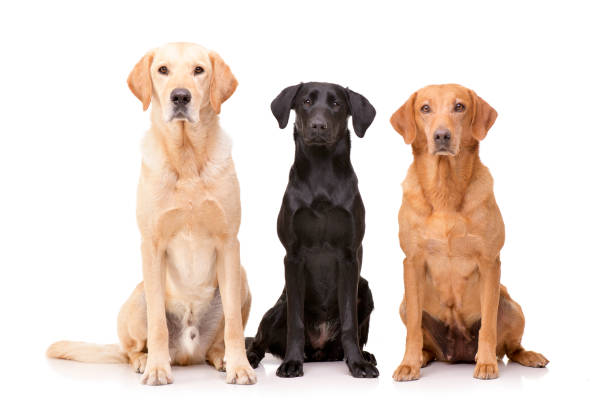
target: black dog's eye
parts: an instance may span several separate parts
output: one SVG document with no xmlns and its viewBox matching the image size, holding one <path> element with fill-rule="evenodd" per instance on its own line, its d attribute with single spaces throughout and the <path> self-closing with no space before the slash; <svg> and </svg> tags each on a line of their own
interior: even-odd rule
<svg viewBox="0 0 612 408">
<path fill-rule="evenodd" d="M 337 102 L 337 101 L 333 101 L 332 104 L 332 106 L 337 107 L 341 105 Z"/>
<path fill-rule="evenodd" d="M 204 69 L 200 66 L 196 66 L 194 70 L 194 74 L 196 75 L 200 74 L 204 72 Z"/>
<path fill-rule="evenodd" d="M 454 106 L 454 111 L 457 112 L 463 112 L 465 109 L 465 105 L 461 103 L 456 103 L 455 108 Z"/>
<path fill-rule="evenodd" d="M 429 113 L 431 110 L 430 106 L 426 104 L 421 107 L 421 111 L 424 113 Z"/>
<path fill-rule="evenodd" d="M 167 75 L 168 73 L 168 68 L 165 66 L 161 66 L 160 68 L 159 66 L 158 72 L 163 75 Z"/>
<path fill-rule="evenodd" d="M 312 103 L 310 99 L 306 99 L 305 101 L 304 99 L 304 105 L 306 105 L 310 106 Z"/>
</svg>

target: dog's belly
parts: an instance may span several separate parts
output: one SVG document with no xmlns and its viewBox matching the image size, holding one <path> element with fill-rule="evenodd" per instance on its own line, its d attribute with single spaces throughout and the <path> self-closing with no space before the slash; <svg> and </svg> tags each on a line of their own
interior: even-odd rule
<svg viewBox="0 0 612 408">
<path fill-rule="evenodd" d="M 216 257 L 215 239 L 203 228 L 184 227 L 169 242 L 167 252 L 166 285 L 166 311 L 169 329 L 171 358 L 175 364 L 196 364 L 204 361 L 206 352 L 210 346 L 223 316 L 223 311 L 219 293 L 215 267 Z"/>
</svg>

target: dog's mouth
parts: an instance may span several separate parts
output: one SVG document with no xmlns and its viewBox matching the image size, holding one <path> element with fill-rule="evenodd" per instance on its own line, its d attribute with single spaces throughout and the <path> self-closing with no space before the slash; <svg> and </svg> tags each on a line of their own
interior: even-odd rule
<svg viewBox="0 0 612 408">
<path fill-rule="evenodd" d="M 455 152 L 449 149 L 445 148 L 440 148 L 434 152 L 434 155 L 449 156 L 454 156 L 455 154 Z"/>
<path fill-rule="evenodd" d="M 169 121 L 177 120 L 180 121 L 184 121 L 193 122 L 192 118 L 190 117 L 184 109 L 179 109 L 181 110 L 175 110 L 172 114 Z"/>
</svg>

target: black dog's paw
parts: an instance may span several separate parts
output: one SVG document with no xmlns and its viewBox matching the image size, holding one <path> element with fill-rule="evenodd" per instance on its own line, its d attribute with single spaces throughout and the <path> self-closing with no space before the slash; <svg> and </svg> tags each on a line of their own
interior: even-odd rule
<svg viewBox="0 0 612 408">
<path fill-rule="evenodd" d="M 285 361 L 281 364 L 277 370 L 276 375 L 280 377 L 286 378 L 290 378 L 303 376 L 303 362 L 296 360 L 288 360 L 290 361 Z"/>
<path fill-rule="evenodd" d="M 358 378 L 375 378 L 379 376 L 379 372 L 377 368 L 371 363 L 365 360 L 361 360 L 363 361 L 358 361 L 346 362 L 353 377 Z"/>
<path fill-rule="evenodd" d="M 247 350 L 246 355 L 247 353 L 247 358 L 252 368 L 257 368 L 262 358 L 258 354 L 253 351 Z"/>
<path fill-rule="evenodd" d="M 364 350 L 362 350 L 362 355 L 365 360 L 370 363 L 376 366 L 377 365 L 377 361 L 374 355 Z"/>
</svg>

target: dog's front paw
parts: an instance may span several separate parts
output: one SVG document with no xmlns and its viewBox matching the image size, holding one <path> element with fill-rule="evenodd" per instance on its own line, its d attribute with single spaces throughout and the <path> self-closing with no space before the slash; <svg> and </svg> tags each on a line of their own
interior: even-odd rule
<svg viewBox="0 0 612 408">
<path fill-rule="evenodd" d="M 253 369 L 248 362 L 244 361 L 246 362 L 235 365 L 226 364 L 226 383 L 231 384 L 247 385 L 254 384 L 258 381 L 255 373 Z"/>
<path fill-rule="evenodd" d="M 303 361 L 295 360 L 289 360 L 282 363 L 277 370 L 276 375 L 280 377 L 286 378 L 290 378 L 303 376 Z"/>
<path fill-rule="evenodd" d="M 144 371 L 141 383 L 147 385 L 164 385 L 173 383 L 173 378 L 171 372 L 170 364 L 169 363 L 157 365 L 147 363 L 147 365 Z"/>
<path fill-rule="evenodd" d="M 375 378 L 379 376 L 378 369 L 372 363 L 365 360 L 360 360 L 362 361 L 357 361 L 347 362 L 350 371 L 352 376 L 356 378 Z"/>
<path fill-rule="evenodd" d="M 477 362 L 476 365 L 473 376 L 478 379 L 486 380 L 498 378 L 498 364 L 496 360 L 492 362 Z"/>
<path fill-rule="evenodd" d="M 411 381 L 416 380 L 420 378 L 420 369 L 422 364 L 419 362 L 412 364 L 407 364 L 403 363 L 398 366 L 393 375 L 393 379 L 396 381 Z"/>
</svg>

